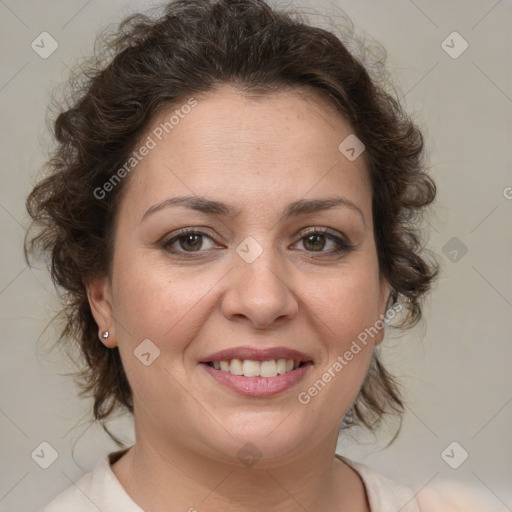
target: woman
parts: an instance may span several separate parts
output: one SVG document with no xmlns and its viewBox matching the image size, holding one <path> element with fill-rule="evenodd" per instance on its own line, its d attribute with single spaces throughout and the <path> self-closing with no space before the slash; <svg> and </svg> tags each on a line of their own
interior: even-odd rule
<svg viewBox="0 0 512 512">
<path fill-rule="evenodd" d="M 112 454 L 45 508 L 45 512 L 211 510 L 419 511 L 414 491 L 334 452 L 339 432 L 358 425 L 376 431 L 387 412 L 401 417 L 403 406 L 397 383 L 380 362 L 378 350 L 389 321 L 405 329 L 421 319 L 421 302 L 437 274 L 437 264 L 424 256 L 418 228 L 424 208 L 435 199 L 435 185 L 424 169 L 422 134 L 401 109 L 335 35 L 272 9 L 261 0 L 184 0 L 170 3 L 158 20 L 139 14 L 126 19 L 105 48 L 113 54 L 111 61 L 92 60 L 79 89 L 72 90 L 72 103 L 56 118 L 55 131 L 59 145 L 48 165 L 49 175 L 31 192 L 26 205 L 39 231 L 27 244 L 28 253 L 38 246 L 50 253 L 52 278 L 65 292 L 67 323 L 61 339 L 76 338 L 84 355 L 83 387 L 94 399 L 94 417 L 102 422 L 118 407 L 134 414 L 136 444 Z"/>
</svg>

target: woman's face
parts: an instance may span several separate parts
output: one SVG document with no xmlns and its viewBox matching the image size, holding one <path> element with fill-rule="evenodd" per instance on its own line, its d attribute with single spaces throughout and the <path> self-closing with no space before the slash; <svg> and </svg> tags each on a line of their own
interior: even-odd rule
<svg viewBox="0 0 512 512">
<path fill-rule="evenodd" d="M 360 148 L 346 142 L 341 151 L 338 147 L 352 132 L 350 125 L 318 99 L 292 92 L 269 95 L 258 101 L 245 99 L 233 89 L 226 87 L 199 97 L 191 108 L 177 108 L 181 114 L 163 128 L 175 111 L 161 114 L 141 142 L 151 148 L 130 174 L 118 213 L 111 280 L 96 280 L 90 288 L 90 301 L 99 326 L 111 331 L 107 346 L 118 346 L 133 393 L 137 436 L 148 439 L 161 450 L 179 445 L 205 456 L 230 462 L 257 448 L 258 457 L 291 460 L 327 441 L 335 444 L 340 422 L 358 394 L 370 362 L 374 345 L 382 340 L 382 330 L 362 344 L 357 337 L 376 324 L 386 310 L 389 288 L 380 278 L 372 225 L 371 186 L 363 154 L 354 159 Z M 206 206 L 209 201 L 226 205 L 212 213 L 170 201 L 187 195 L 189 205 Z M 340 200 L 334 207 L 315 209 L 313 201 Z M 279 359 L 303 361 L 296 371 Z M 274 377 L 237 375 L 243 372 L 249 375 L 278 375 Z M 330 231 L 314 236 L 315 229 Z"/>
</svg>

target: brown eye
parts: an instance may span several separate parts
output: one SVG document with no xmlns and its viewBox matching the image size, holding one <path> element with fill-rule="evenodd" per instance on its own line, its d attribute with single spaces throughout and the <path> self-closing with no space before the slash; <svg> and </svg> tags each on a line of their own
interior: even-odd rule
<svg viewBox="0 0 512 512">
<path fill-rule="evenodd" d="M 184 230 L 162 244 L 162 247 L 166 250 L 172 253 L 180 253 L 203 252 L 201 249 L 206 239 L 212 240 L 210 236 L 200 231 L 190 230 Z M 172 247 L 178 244 L 178 247 Z"/>
<path fill-rule="evenodd" d="M 335 254 L 343 252 L 349 252 L 353 247 L 350 243 L 335 234 L 325 227 L 324 229 L 317 229 L 306 234 L 300 239 L 303 241 L 303 245 L 307 250 L 307 252 L 316 252 L 330 254 Z M 329 240 L 334 244 L 334 249 L 330 250 L 324 250 Z"/>
<path fill-rule="evenodd" d="M 189 234 L 180 237 L 177 239 L 179 243 L 181 248 L 185 249 L 190 246 L 194 251 L 199 249 L 202 245 L 202 234 Z"/>
<path fill-rule="evenodd" d="M 325 245 L 325 235 L 321 234 L 314 234 L 304 237 L 305 242 L 303 246 L 312 248 L 311 250 L 317 251 L 318 250 L 322 250 Z"/>
<path fill-rule="evenodd" d="M 303 247 L 309 252 L 320 253 L 324 255 L 336 254 L 350 251 L 353 247 L 350 243 L 327 228 L 315 230 L 305 234 L 301 239 Z M 213 245 L 213 239 L 204 232 L 190 229 L 185 229 L 180 231 L 171 238 L 162 243 L 162 248 L 171 253 L 178 254 L 202 253 L 212 246 L 204 248 L 203 245 L 209 239 Z M 332 244 L 329 250 L 329 242 Z"/>
</svg>

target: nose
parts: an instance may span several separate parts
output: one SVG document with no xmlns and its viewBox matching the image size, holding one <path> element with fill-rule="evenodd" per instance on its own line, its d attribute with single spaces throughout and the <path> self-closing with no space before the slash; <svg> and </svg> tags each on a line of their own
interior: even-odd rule
<svg viewBox="0 0 512 512">
<path fill-rule="evenodd" d="M 285 263 L 279 261 L 276 255 L 270 250 L 265 250 L 260 256 L 250 263 L 237 255 L 234 269 L 229 274 L 229 280 L 227 284 L 227 289 L 222 301 L 222 312 L 226 319 L 250 322 L 252 329 L 268 329 L 278 322 L 282 323 L 296 317 L 298 310 L 298 301 L 290 286 L 291 273 L 285 269 Z"/>
</svg>

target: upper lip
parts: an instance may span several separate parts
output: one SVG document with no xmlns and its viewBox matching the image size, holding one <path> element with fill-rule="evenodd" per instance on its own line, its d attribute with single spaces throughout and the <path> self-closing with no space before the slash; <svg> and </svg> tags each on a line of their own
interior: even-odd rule
<svg viewBox="0 0 512 512">
<path fill-rule="evenodd" d="M 302 352 L 286 347 L 276 347 L 264 349 L 249 347 L 235 347 L 222 350 L 214 353 L 206 357 L 199 362 L 204 363 L 219 361 L 225 361 L 234 359 L 262 361 L 276 359 L 284 359 L 305 362 L 312 361 L 312 358 L 308 355 Z"/>
</svg>

